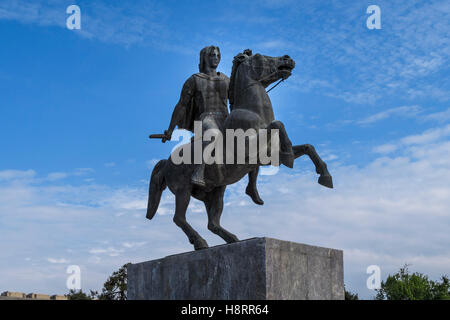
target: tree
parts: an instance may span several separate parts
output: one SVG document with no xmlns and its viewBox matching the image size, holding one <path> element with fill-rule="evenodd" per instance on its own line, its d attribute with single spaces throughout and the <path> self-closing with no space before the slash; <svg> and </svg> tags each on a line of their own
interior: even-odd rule
<svg viewBox="0 0 450 320">
<path fill-rule="evenodd" d="M 353 293 L 349 291 L 346 290 L 344 286 L 345 298 L 345 300 L 359 300 L 358 294 L 357 293 Z"/>
<path fill-rule="evenodd" d="M 81 289 L 78 291 L 73 289 L 72 288 L 66 296 L 68 299 L 69 300 L 92 300 L 96 298 L 97 293 L 91 290 L 90 294 L 88 294 L 84 293 Z"/>
<path fill-rule="evenodd" d="M 389 275 L 386 280 L 381 282 L 381 288 L 376 290 L 377 292 L 375 299 L 380 300 L 450 300 L 450 287 L 449 278 L 446 276 L 442 276 L 440 281 L 435 281 L 429 280 L 427 276 L 417 272 L 410 274 L 408 269 L 408 265 L 403 266 L 400 271 L 393 275 Z"/>
<path fill-rule="evenodd" d="M 113 272 L 111 276 L 107 280 L 104 285 L 100 294 L 96 291 L 90 290 L 90 294 L 86 294 L 81 290 L 78 291 L 74 290 L 70 290 L 66 297 L 70 300 L 126 300 L 127 296 L 127 267 L 129 262 L 121 267 L 118 271 Z"/>
<path fill-rule="evenodd" d="M 129 263 L 122 266 L 119 270 L 114 272 L 107 280 L 104 284 L 101 294 L 97 294 L 97 298 L 100 300 L 127 300 L 127 266 Z"/>
</svg>

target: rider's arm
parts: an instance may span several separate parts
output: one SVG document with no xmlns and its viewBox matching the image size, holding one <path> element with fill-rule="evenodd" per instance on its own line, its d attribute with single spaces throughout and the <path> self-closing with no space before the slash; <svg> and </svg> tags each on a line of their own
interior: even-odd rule
<svg viewBox="0 0 450 320">
<path fill-rule="evenodd" d="M 170 138 L 171 135 L 176 126 L 179 126 L 184 123 L 186 116 L 187 107 L 188 107 L 193 97 L 194 93 L 194 89 L 195 83 L 193 77 L 191 77 L 184 83 L 180 97 L 178 102 L 174 109 L 169 127 L 167 131 L 166 130 L 166 135 Z"/>
</svg>

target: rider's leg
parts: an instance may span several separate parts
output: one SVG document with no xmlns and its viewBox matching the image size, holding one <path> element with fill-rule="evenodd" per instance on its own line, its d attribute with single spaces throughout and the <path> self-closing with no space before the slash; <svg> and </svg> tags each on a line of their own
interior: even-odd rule
<svg viewBox="0 0 450 320">
<path fill-rule="evenodd" d="M 200 186 L 205 187 L 206 185 L 204 174 L 206 164 L 213 164 L 215 159 L 212 153 L 204 152 L 206 147 L 210 150 L 215 150 L 216 143 L 216 138 L 222 139 L 215 135 L 211 142 L 206 145 L 204 145 L 202 140 L 201 156 L 202 162 L 201 164 L 196 164 L 194 170 L 191 180 L 192 183 Z M 204 135 L 209 130 L 216 130 L 220 132 L 220 123 L 224 121 L 221 117 L 217 118 L 214 116 L 209 117 L 205 117 L 202 122 L 202 131 Z"/>
<path fill-rule="evenodd" d="M 204 165 L 205 167 L 203 160 L 203 141 L 201 137 L 200 136 L 196 136 L 193 140 L 194 146 L 193 150 L 194 154 L 193 158 L 194 160 L 194 169 L 193 173 L 191 177 L 191 182 L 194 184 L 205 187 L 204 174 Z M 202 147 L 198 148 L 196 147 L 198 143 Z M 199 161 L 196 159 L 200 159 L 200 163 L 196 162 Z"/>
<path fill-rule="evenodd" d="M 263 205 L 264 201 L 260 198 L 257 188 L 257 178 L 259 170 L 259 167 L 256 167 L 254 170 L 248 173 L 248 180 L 249 178 L 248 184 L 245 193 L 250 196 L 254 203 L 255 203 L 259 205 Z"/>
<path fill-rule="evenodd" d="M 205 187 L 206 185 L 204 178 L 204 176 L 205 164 L 203 163 L 201 164 L 199 164 L 195 165 L 194 171 L 192 176 L 191 178 L 191 182 L 199 186 Z"/>
</svg>

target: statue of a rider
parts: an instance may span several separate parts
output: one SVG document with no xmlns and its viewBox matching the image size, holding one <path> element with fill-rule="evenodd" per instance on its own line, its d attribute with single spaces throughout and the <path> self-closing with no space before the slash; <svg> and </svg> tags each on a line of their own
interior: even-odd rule
<svg viewBox="0 0 450 320">
<path fill-rule="evenodd" d="M 221 59 L 220 49 L 215 46 L 209 46 L 202 49 L 200 53 L 199 73 L 193 75 L 184 83 L 179 101 L 175 107 L 168 130 L 164 131 L 165 137 L 161 140 L 164 142 L 171 139 L 172 133 L 176 126 L 181 129 L 185 129 L 194 132 L 194 121 L 201 121 L 202 125 L 202 133 L 209 129 L 217 129 L 221 130 L 224 122 L 229 113 L 227 104 L 229 84 L 229 78 L 222 73 L 216 71 Z M 256 204 L 262 205 L 264 202 L 260 197 L 256 186 L 256 182 L 259 168 L 248 173 L 249 181 L 246 192 Z M 193 174 L 191 178 L 191 182 L 200 186 L 205 186 L 204 171 L 205 173 L 205 163 L 196 164 Z"/>
</svg>

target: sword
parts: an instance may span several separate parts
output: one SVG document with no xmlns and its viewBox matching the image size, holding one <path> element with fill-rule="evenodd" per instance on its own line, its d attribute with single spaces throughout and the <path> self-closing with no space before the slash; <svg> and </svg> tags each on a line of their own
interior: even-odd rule
<svg viewBox="0 0 450 320">
<path fill-rule="evenodd" d="M 164 134 L 153 134 L 149 135 L 149 138 L 152 139 L 162 139 L 163 144 L 164 143 L 168 140 L 166 135 Z"/>
</svg>

